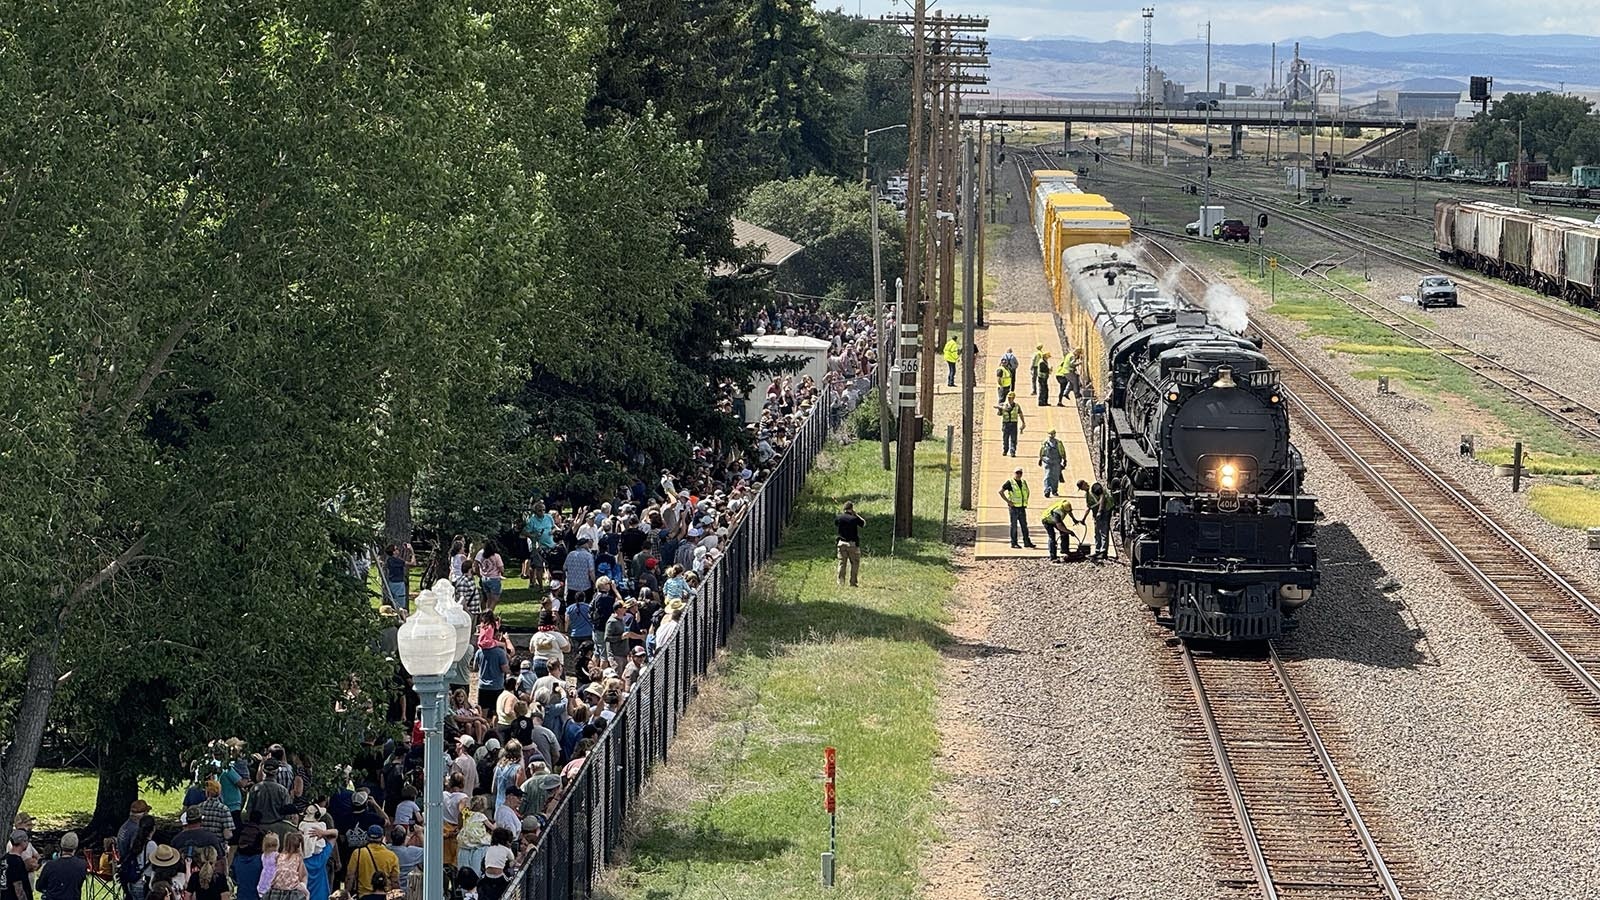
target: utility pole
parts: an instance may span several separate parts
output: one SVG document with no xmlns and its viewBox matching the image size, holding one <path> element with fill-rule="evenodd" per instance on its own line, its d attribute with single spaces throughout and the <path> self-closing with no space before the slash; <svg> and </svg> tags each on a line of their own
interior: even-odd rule
<svg viewBox="0 0 1600 900">
<path fill-rule="evenodd" d="M 1523 120 L 1519 119 L 1518 124 L 1518 134 L 1517 151 L 1511 174 L 1514 188 L 1514 206 L 1520 206 L 1521 188 L 1526 170 L 1523 165 Z"/>
<path fill-rule="evenodd" d="M 982 310 L 985 299 L 985 280 L 986 266 L 985 257 L 987 228 L 982 213 L 991 189 L 988 166 L 989 150 L 984 121 L 980 119 L 979 123 L 977 159 L 977 171 L 973 173 L 977 180 L 977 200 L 974 204 L 976 222 L 975 226 L 977 246 L 977 280 L 975 285 L 976 311 L 968 313 L 969 317 L 976 316 L 977 326 L 982 326 Z M 968 346 L 962 350 L 967 353 L 972 343 L 969 337 Z"/>
<path fill-rule="evenodd" d="M 1143 67 L 1146 123 L 1143 161 L 1146 166 L 1153 164 L 1153 115 L 1156 104 L 1152 60 L 1152 28 L 1154 12 L 1154 7 L 1144 7 L 1141 11 L 1144 26 Z"/>
<path fill-rule="evenodd" d="M 912 110 L 908 157 L 908 189 L 905 252 L 907 262 L 906 291 L 900 305 L 899 391 L 896 406 L 898 421 L 894 507 L 895 511 L 894 534 L 897 538 L 911 537 L 913 519 L 915 448 L 918 437 L 915 413 L 917 376 L 914 360 L 918 360 L 914 312 L 921 297 L 921 282 L 919 218 L 922 187 L 923 106 L 926 81 L 925 25 L 926 0 L 916 0 L 912 48 Z"/>
<path fill-rule="evenodd" d="M 880 203 L 876 179 L 871 178 L 869 172 L 869 140 L 871 135 L 905 127 L 902 123 L 873 129 L 865 129 L 863 135 L 863 166 L 864 180 L 869 182 L 872 247 L 874 318 L 875 327 L 880 333 L 878 344 L 879 431 L 882 448 L 882 465 L 885 470 L 890 469 L 889 441 L 889 414 L 886 396 L 887 386 L 885 371 L 886 346 L 881 334 L 884 329 L 883 308 L 884 285 L 881 264 L 880 229 L 879 223 Z"/>
<path fill-rule="evenodd" d="M 921 298 L 913 296 L 913 301 L 921 300 L 920 328 L 922 337 L 918 366 L 918 386 L 916 414 L 926 422 L 931 421 L 934 386 L 934 353 L 942 289 L 940 278 L 942 265 L 941 232 L 938 217 L 941 196 L 944 126 L 942 115 L 944 69 L 942 60 L 945 54 L 942 22 L 943 10 L 934 12 L 932 30 L 932 86 L 925 73 L 924 83 L 928 104 L 930 144 L 927 160 L 925 239 L 926 243 L 924 289 Z M 924 51 L 925 68 L 930 54 Z"/>
<path fill-rule="evenodd" d="M 883 327 L 883 288 L 879 231 L 879 200 L 875 181 L 870 187 L 873 281 L 873 315 L 874 327 L 880 334 L 878 360 L 878 371 L 882 373 L 884 362 L 881 350 L 882 345 L 881 334 Z M 887 408 L 883 400 L 883 386 L 880 374 L 878 411 L 882 464 L 886 471 L 890 469 Z"/>
<path fill-rule="evenodd" d="M 1212 149 L 1211 140 L 1211 113 L 1213 102 L 1211 95 L 1211 23 L 1209 19 L 1205 26 L 1206 36 L 1205 136 L 1204 143 L 1204 186 L 1202 207 L 1210 207 L 1210 189 Z M 1203 227 L 1205 216 L 1201 215 L 1201 222 Z"/>
<path fill-rule="evenodd" d="M 936 13 L 930 26 L 927 0 L 910 0 L 914 13 L 885 15 L 869 22 L 911 30 L 912 107 L 909 134 L 904 291 L 898 306 L 899 343 L 895 405 L 898 416 L 895 491 L 895 536 L 909 538 L 912 528 L 915 446 L 931 413 L 938 336 L 946 329 L 953 314 L 955 149 L 962 85 L 986 83 L 986 79 L 965 73 L 965 67 L 987 67 L 987 43 L 974 35 L 988 28 L 987 18 Z M 854 53 L 853 59 L 906 58 L 902 54 Z M 941 217 L 941 204 L 951 211 Z"/>
<path fill-rule="evenodd" d="M 972 348 L 974 344 L 977 288 L 975 284 L 976 273 L 973 232 L 982 228 L 975 191 L 974 149 L 971 137 L 964 140 L 962 175 L 962 201 L 960 206 L 969 236 L 964 245 L 964 260 L 962 350 L 962 444 L 963 466 L 961 477 L 961 509 L 973 510 L 973 471 L 975 364 Z"/>
</svg>

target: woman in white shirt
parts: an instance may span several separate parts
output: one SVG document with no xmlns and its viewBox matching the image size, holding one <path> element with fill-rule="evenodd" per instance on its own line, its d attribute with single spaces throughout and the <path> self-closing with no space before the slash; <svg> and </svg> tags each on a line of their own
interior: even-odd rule
<svg viewBox="0 0 1600 900">
<path fill-rule="evenodd" d="M 483 876 L 478 887 L 480 900 L 500 900 L 509 885 L 515 858 L 515 836 L 512 831 L 503 827 L 496 827 L 493 833 L 491 845 L 486 852 L 483 861 Z"/>
</svg>

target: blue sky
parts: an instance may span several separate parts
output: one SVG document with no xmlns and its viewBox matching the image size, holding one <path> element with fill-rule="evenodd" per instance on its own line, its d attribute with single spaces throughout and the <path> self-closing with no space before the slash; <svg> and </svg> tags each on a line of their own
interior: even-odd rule
<svg viewBox="0 0 1600 900">
<path fill-rule="evenodd" d="M 1215 43 L 1251 43 L 1361 31 L 1393 35 L 1434 32 L 1558 33 L 1600 35 L 1600 3 L 1595 0 L 1543 0 L 1536 4 L 1515 4 L 1502 0 L 1462 4 L 1451 0 L 1420 0 L 1400 4 L 1361 0 L 1314 3 L 1303 0 L 1233 0 L 1227 3 L 1157 3 L 1152 37 L 1160 44 L 1195 38 L 1210 18 Z M 960 13 L 989 16 L 992 36 L 1070 36 L 1093 40 L 1142 40 L 1139 2 L 1108 4 L 1082 0 L 1016 0 L 993 4 L 940 0 L 936 7 L 950 14 Z M 889 0 L 819 0 L 818 6 L 868 14 L 909 11 L 909 3 Z"/>
</svg>

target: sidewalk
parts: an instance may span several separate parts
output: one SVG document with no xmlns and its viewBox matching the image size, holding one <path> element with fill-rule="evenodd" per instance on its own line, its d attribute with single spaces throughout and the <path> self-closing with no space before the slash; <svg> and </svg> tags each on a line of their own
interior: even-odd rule
<svg viewBox="0 0 1600 900">
<path fill-rule="evenodd" d="M 976 558 L 1046 557 L 1047 539 L 1040 520 L 1046 507 L 1055 501 L 1043 497 L 1044 473 L 1038 462 L 1038 450 L 1052 427 L 1067 449 L 1068 463 L 1063 472 L 1062 494 L 1073 499 L 1074 514 L 1084 515 L 1081 493 L 1073 487 L 1078 479 L 1095 480 L 1090 455 L 1074 400 L 1064 407 L 1054 406 L 1055 378 L 1050 379 L 1052 405 L 1042 408 L 1031 394 L 1025 371 L 1039 343 L 1051 354 L 1052 369 L 1064 352 L 1051 314 L 991 312 L 988 317 L 987 351 L 978 368 L 978 397 L 983 450 L 976 487 L 978 508 L 975 553 Z M 1001 422 L 996 408 L 997 385 L 993 374 L 1008 347 L 1021 362 L 1015 391 L 1025 419 L 1025 429 L 1019 435 L 1016 458 L 1002 455 Z M 1009 542 L 1009 519 L 1005 501 L 998 495 L 1002 486 L 1019 466 L 1032 493 L 1027 514 L 1031 536 L 1038 549 L 1013 549 Z M 1079 533 L 1092 542 L 1092 525 Z"/>
</svg>

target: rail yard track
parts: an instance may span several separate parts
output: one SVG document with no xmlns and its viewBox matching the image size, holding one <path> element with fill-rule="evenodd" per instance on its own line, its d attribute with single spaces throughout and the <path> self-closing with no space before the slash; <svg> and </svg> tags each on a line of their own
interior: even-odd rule
<svg viewBox="0 0 1600 900">
<path fill-rule="evenodd" d="M 1467 587 L 1515 643 L 1566 690 L 1577 706 L 1589 715 L 1600 717 L 1600 608 L 1572 576 L 1560 570 L 1493 516 L 1468 491 L 1359 408 L 1327 380 L 1301 362 L 1288 347 L 1257 323 L 1264 351 L 1280 370 L 1286 397 L 1309 432 L 1352 477 L 1369 485 L 1378 502 L 1425 540 L 1418 546 Z M 1177 265 L 1190 292 L 1205 280 L 1164 245 L 1147 240 L 1153 262 L 1159 269 Z"/>
<path fill-rule="evenodd" d="M 1180 710 L 1183 738 L 1197 755 L 1211 757 L 1205 784 L 1217 808 L 1207 811 L 1215 821 L 1231 817 L 1235 827 L 1221 828 L 1207 836 L 1221 850 L 1224 886 L 1267 900 L 1402 900 L 1401 881 L 1393 874 L 1358 806 L 1356 793 L 1343 778 L 1283 660 L 1272 647 L 1242 652 L 1233 646 L 1222 656 L 1180 641 L 1174 654 L 1172 680 L 1186 686 L 1195 708 Z"/>
<path fill-rule="evenodd" d="M 1600 443 L 1600 411 L 1564 393 L 1558 388 L 1440 332 L 1423 319 L 1394 310 L 1361 291 L 1340 282 L 1275 251 L 1275 256 L 1299 271 L 1299 277 L 1313 288 L 1344 303 L 1373 321 L 1441 358 L 1470 371 L 1538 410 L 1557 424 L 1580 438 Z M 1187 241 L 1204 240 L 1185 235 L 1138 227 L 1137 232 L 1166 240 Z"/>
<path fill-rule="evenodd" d="M 1241 200 L 1272 213 L 1278 218 L 1343 245 L 1398 264 L 1417 273 L 1441 271 L 1447 267 L 1433 255 L 1431 246 L 1413 243 L 1408 245 L 1412 250 L 1396 249 L 1394 237 L 1371 227 L 1346 222 L 1330 223 L 1290 203 L 1231 186 L 1212 178 L 1211 189 L 1217 197 Z M 1559 302 L 1529 295 L 1455 267 L 1448 267 L 1453 279 L 1460 284 L 1469 285 L 1481 296 L 1562 328 L 1585 339 L 1600 343 L 1600 319 L 1587 315 Z M 1158 176 L 1179 184 L 1201 184 L 1185 175 L 1156 172 Z M 1106 164 L 1127 171 L 1147 171 L 1137 164 L 1106 158 Z"/>
</svg>

